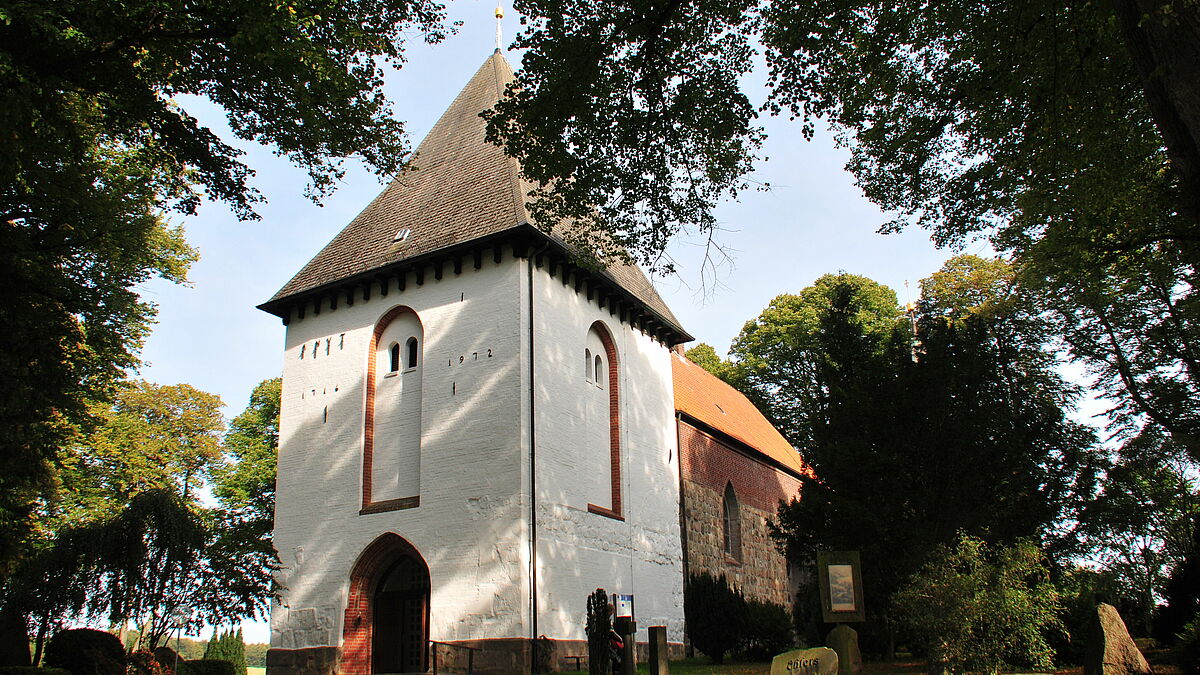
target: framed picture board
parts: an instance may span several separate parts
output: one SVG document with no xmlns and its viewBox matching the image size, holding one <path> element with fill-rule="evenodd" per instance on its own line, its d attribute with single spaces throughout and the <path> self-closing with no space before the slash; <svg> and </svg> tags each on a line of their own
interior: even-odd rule
<svg viewBox="0 0 1200 675">
<path fill-rule="evenodd" d="M 817 553 L 818 578 L 822 608 L 823 620 L 828 623 L 865 622 L 865 610 L 863 599 L 860 556 L 858 551 L 830 551 Z"/>
</svg>

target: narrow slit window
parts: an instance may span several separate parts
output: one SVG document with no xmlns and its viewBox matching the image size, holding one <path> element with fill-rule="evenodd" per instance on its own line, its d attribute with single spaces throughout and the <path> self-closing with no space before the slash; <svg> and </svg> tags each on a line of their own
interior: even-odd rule
<svg viewBox="0 0 1200 675">
<path fill-rule="evenodd" d="M 406 368 L 411 369 L 416 368 L 418 359 L 418 342 L 416 337 L 410 337 L 406 344 Z"/>
<path fill-rule="evenodd" d="M 602 367 L 602 361 L 600 356 L 596 355 L 594 359 L 594 381 L 598 386 L 603 386 Z"/>
<path fill-rule="evenodd" d="M 389 372 L 396 372 L 399 370 L 400 356 L 400 345 L 397 343 L 393 343 L 390 348 L 389 353 Z"/>
<path fill-rule="evenodd" d="M 741 529 L 740 508 L 736 494 L 731 483 L 727 483 L 722 506 L 723 516 L 723 551 L 731 558 L 740 562 L 742 554 L 741 547 Z"/>
<path fill-rule="evenodd" d="M 592 358 L 591 354 L 590 349 L 585 349 L 585 379 L 590 382 L 592 379 Z"/>
</svg>

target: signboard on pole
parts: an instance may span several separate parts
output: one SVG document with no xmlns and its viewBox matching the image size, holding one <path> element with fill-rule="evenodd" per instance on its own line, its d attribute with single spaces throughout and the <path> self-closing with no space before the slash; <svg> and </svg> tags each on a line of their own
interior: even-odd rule
<svg viewBox="0 0 1200 675">
<path fill-rule="evenodd" d="M 818 576 L 822 606 L 823 620 L 828 623 L 865 622 L 860 558 L 858 551 L 831 551 L 817 553 Z"/>
<path fill-rule="evenodd" d="M 634 618 L 633 598 L 633 594 L 613 594 L 613 602 L 615 610 L 615 617 Z"/>
</svg>

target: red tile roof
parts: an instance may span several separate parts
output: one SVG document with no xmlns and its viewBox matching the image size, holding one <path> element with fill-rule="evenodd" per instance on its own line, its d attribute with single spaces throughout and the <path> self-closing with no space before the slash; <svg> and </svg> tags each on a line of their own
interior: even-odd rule
<svg viewBox="0 0 1200 675">
<path fill-rule="evenodd" d="M 672 353 L 672 369 L 676 410 L 751 447 L 796 474 L 811 475 L 811 471 L 804 463 L 799 454 L 780 433 L 744 395 L 723 381 L 677 353 Z"/>
</svg>

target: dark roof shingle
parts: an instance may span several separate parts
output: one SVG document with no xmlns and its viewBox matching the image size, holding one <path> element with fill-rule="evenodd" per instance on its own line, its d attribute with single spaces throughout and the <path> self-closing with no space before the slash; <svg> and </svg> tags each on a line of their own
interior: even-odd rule
<svg viewBox="0 0 1200 675">
<path fill-rule="evenodd" d="M 394 180 L 261 308 L 279 314 L 288 300 L 368 272 L 512 230 L 530 228 L 525 199 L 530 187 L 521 179 L 518 162 L 504 154 L 503 149 L 485 140 L 486 123 L 479 114 L 494 105 L 514 78 L 512 68 L 498 49 L 486 60 L 416 149 L 411 169 Z M 637 266 L 614 263 L 601 272 L 670 326 L 683 340 L 691 340 L 644 274 Z M 397 232 L 406 229 L 410 232 L 403 242 L 395 242 Z M 566 249 L 563 239 L 552 235 L 553 242 Z"/>
</svg>

